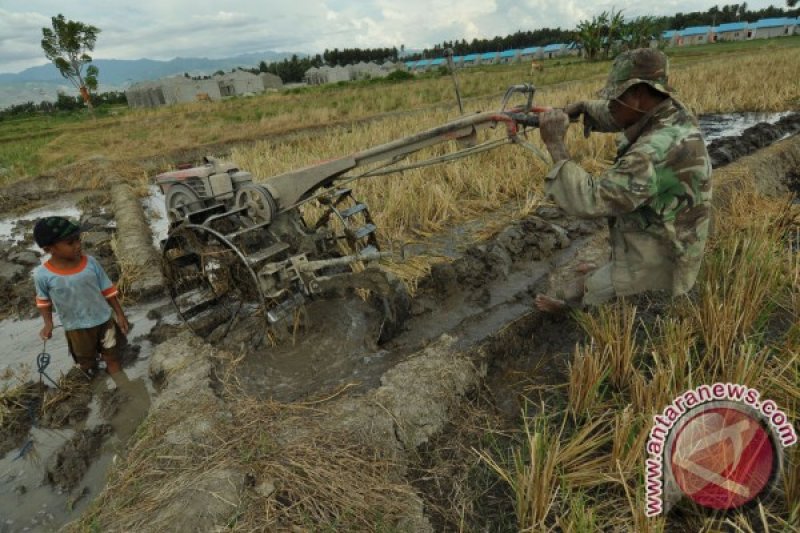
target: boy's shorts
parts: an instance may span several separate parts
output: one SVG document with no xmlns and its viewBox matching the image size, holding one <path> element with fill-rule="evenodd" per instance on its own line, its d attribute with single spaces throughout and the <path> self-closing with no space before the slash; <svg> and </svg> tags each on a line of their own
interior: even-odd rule
<svg viewBox="0 0 800 533">
<path fill-rule="evenodd" d="M 65 331 L 70 353 L 77 364 L 85 369 L 96 367 L 97 354 L 101 354 L 103 359 L 106 363 L 119 361 L 119 353 L 126 338 L 112 317 L 107 323 L 90 328 Z"/>
</svg>

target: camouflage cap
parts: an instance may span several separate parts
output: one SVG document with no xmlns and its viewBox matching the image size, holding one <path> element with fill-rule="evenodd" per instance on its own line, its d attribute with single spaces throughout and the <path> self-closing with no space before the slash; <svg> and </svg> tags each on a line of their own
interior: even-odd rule
<svg viewBox="0 0 800 533">
<path fill-rule="evenodd" d="M 613 64 L 605 87 L 598 93 L 599 97 L 609 100 L 617 99 L 630 87 L 640 83 L 644 83 L 665 94 L 670 94 L 674 91 L 668 84 L 668 76 L 669 64 L 668 59 L 664 53 L 656 49 L 646 48 L 641 48 L 624 52 L 617 56 Z"/>
</svg>

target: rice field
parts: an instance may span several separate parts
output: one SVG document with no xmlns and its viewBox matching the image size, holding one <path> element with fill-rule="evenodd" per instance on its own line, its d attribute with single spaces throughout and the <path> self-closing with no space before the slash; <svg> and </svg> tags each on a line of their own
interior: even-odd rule
<svg viewBox="0 0 800 533">
<path fill-rule="evenodd" d="M 518 426 L 499 435 L 484 426 L 469 458 L 491 473 L 493 484 L 504 486 L 514 515 L 509 531 L 796 531 L 800 524 L 800 446 L 787 449 L 782 480 L 773 500 L 739 513 L 716 515 L 681 507 L 678 521 L 645 517 L 644 472 L 645 446 L 652 417 L 678 394 L 700 383 L 738 382 L 760 390 L 797 420 L 800 410 L 800 261 L 791 243 L 798 233 L 798 212 L 783 199 L 766 199 L 748 186 L 732 191 L 717 213 L 719 229 L 711 240 L 695 297 L 670 301 L 655 319 L 632 301 L 622 301 L 574 316 L 588 340 L 578 344 L 566 365 L 566 380 L 529 393 L 530 406 L 546 396 L 548 404 L 521 413 Z M 396 139 L 456 118 L 451 79 L 434 75 L 402 84 L 352 84 L 152 110 L 126 110 L 90 123 L 83 121 L 32 127 L 24 125 L 0 136 L 0 159 L 10 171 L 3 179 L 7 184 L 26 176 L 55 172 L 76 186 L 104 187 L 104 181 L 89 156 L 102 155 L 131 182 L 143 183 L 154 167 L 178 152 L 206 145 L 211 150 L 230 150 L 231 159 L 264 181 L 270 176 Z M 542 181 L 550 163 L 511 145 L 455 163 L 357 182 L 354 195 L 367 201 L 386 244 L 415 240 L 469 221 L 480 220 L 488 227 L 520 216 L 543 202 Z M 353 505 L 345 524 L 367 529 L 403 494 L 381 461 L 365 465 L 355 451 L 320 434 L 318 448 L 282 450 L 269 440 L 269 429 L 291 414 L 278 406 L 244 400 L 233 408 L 248 427 L 191 468 L 200 470 L 233 462 L 276 467 L 288 480 L 332 457 L 332 470 L 319 470 L 317 479 L 300 479 L 298 500 L 319 497 L 313 508 L 323 515 Z M 757 43 L 675 52 L 672 80 L 680 99 L 697 113 L 748 111 L 782 111 L 800 104 L 800 39 L 787 39 L 784 44 Z M 591 97 L 602 86 L 609 63 L 549 62 L 538 80 L 538 103 L 556 106 Z M 493 109 L 506 86 L 527 79 L 526 65 L 459 72 L 468 110 Z M 577 126 L 568 133 L 568 149 L 586 169 L 597 172 L 610 164 L 615 148 L 614 135 L 595 135 L 585 140 Z M 137 494 L 142 484 L 141 472 L 154 474 L 148 440 L 163 430 L 145 424 L 132 451 L 142 461 L 114 474 L 121 494 Z M 378 502 L 362 491 L 355 500 L 347 499 L 348 479 L 388 488 Z M 262 524 L 275 509 L 251 507 L 242 523 Z M 20 391 L 1 391 L 0 420 L 9 415 Z M 424 261 L 410 265 L 409 284 L 428 271 Z M 159 457 L 160 465 L 169 471 L 181 458 Z M 418 157 L 437 156 L 454 147 L 428 149 Z M 92 515 L 73 529 L 92 530 Z M 528 140 L 542 148 L 535 130 Z M 298 131 L 292 139 L 269 137 Z M 487 131 L 482 137 L 502 136 L 502 131 Z M 345 471 L 350 478 L 336 479 L 336 471 Z M 316 128 L 337 126 L 315 136 Z M 285 467 L 286 456 L 297 468 Z M 716 180 L 730 178 L 722 170 Z"/>
</svg>

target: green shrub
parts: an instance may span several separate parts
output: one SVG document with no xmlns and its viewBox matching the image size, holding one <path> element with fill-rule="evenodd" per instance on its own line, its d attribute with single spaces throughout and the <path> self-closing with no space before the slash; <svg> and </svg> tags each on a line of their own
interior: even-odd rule
<svg viewBox="0 0 800 533">
<path fill-rule="evenodd" d="M 388 75 L 385 79 L 389 81 L 402 81 L 414 79 L 414 75 L 406 71 L 400 70 L 395 70 Z"/>
</svg>

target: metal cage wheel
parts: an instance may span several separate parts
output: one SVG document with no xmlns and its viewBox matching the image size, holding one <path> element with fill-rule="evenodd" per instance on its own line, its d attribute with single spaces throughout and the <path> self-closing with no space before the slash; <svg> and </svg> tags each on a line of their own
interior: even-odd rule
<svg viewBox="0 0 800 533">
<path fill-rule="evenodd" d="M 170 233 L 163 247 L 163 265 L 170 296 L 181 318 L 199 336 L 212 340 L 219 340 L 226 336 L 236 323 L 254 316 L 268 328 L 267 314 L 269 310 L 268 301 L 262 292 L 256 275 L 243 253 L 220 233 L 206 226 L 187 224 L 181 224 Z"/>
</svg>

